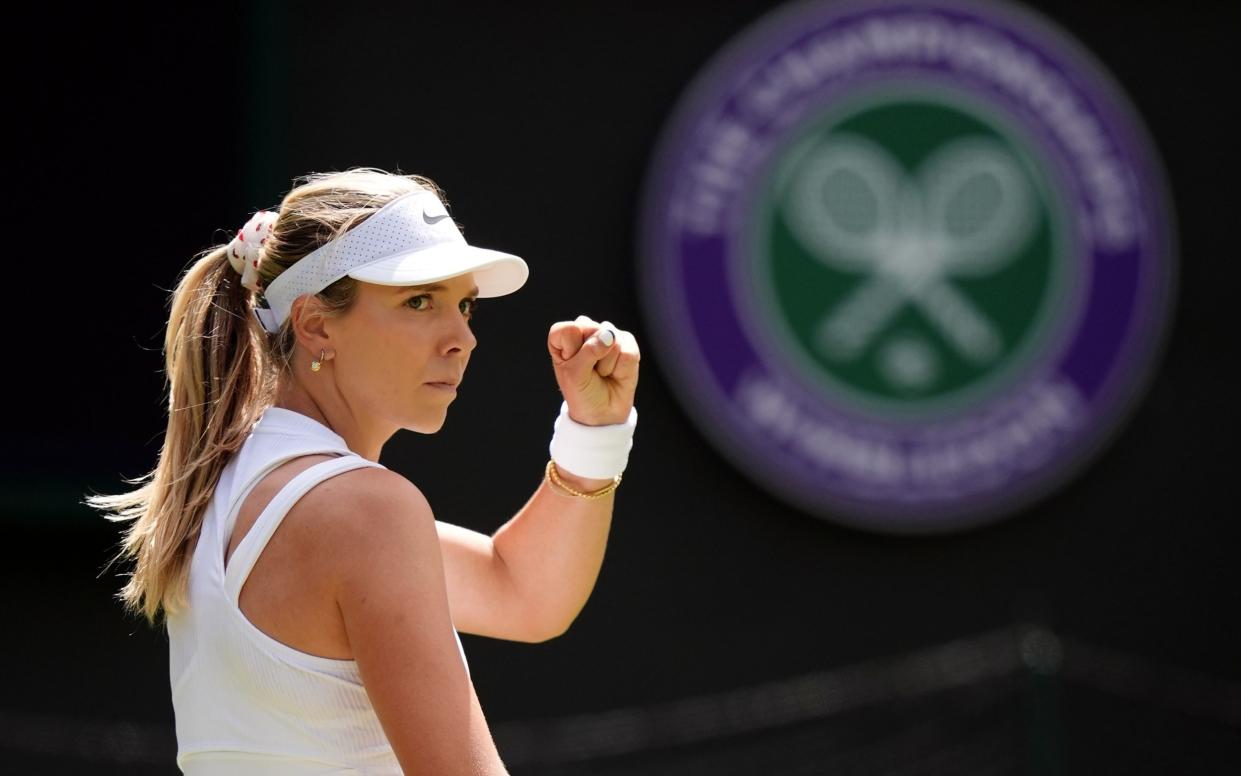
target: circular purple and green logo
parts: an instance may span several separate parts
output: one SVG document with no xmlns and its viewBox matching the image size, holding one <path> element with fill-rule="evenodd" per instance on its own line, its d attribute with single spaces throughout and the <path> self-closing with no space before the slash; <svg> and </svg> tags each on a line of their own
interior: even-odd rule
<svg viewBox="0 0 1241 776">
<path fill-rule="evenodd" d="M 647 183 L 641 234 L 643 298 L 657 353 L 685 409 L 707 438 L 744 473 L 783 500 L 830 520 L 879 531 L 932 533 L 996 520 L 1051 492 L 1102 450 L 1141 392 L 1161 345 L 1175 278 L 1172 216 L 1158 159 L 1137 114 L 1101 66 L 1071 37 L 1031 12 L 1005 2 L 920 2 L 804 3 L 764 18 L 725 48 L 687 90 L 662 137 Z"/>
</svg>

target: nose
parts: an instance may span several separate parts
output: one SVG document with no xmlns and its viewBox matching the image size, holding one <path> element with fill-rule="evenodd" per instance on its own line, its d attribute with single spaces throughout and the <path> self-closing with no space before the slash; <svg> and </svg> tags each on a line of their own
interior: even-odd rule
<svg viewBox="0 0 1241 776">
<path fill-rule="evenodd" d="M 468 355 L 477 346 L 477 340 L 466 318 L 461 314 L 449 316 L 454 323 L 450 324 L 449 329 L 446 333 L 443 342 L 443 347 L 445 354 L 462 351 Z"/>
</svg>

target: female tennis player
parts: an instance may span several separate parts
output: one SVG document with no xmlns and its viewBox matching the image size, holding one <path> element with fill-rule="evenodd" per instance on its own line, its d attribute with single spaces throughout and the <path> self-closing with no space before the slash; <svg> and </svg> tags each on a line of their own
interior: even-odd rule
<svg viewBox="0 0 1241 776">
<path fill-rule="evenodd" d="M 178 744 L 177 765 L 190 776 L 344 774 L 506 774 L 473 687 L 458 632 L 536 643 L 563 633 L 587 602 L 604 556 L 615 492 L 632 446 L 640 349 L 631 333 L 584 316 L 551 325 L 547 346 L 563 398 L 541 483 L 522 509 L 490 537 L 436 520 L 420 489 L 378 462 L 384 443 L 400 428 L 431 434 L 441 429 L 477 341 L 469 324 L 479 298 L 509 294 L 523 285 L 529 272 L 522 258 L 466 244 L 431 180 L 369 168 L 306 175 L 274 212 L 257 212 L 230 243 L 206 251 L 186 270 L 173 295 L 165 345 L 170 420 L 158 464 L 131 493 L 87 497 L 112 520 L 129 522 L 117 558 L 135 562 L 119 598 L 154 625 L 162 611 L 170 641 L 170 677 Z M 487 476 L 463 463 L 458 487 L 487 487 Z"/>
</svg>

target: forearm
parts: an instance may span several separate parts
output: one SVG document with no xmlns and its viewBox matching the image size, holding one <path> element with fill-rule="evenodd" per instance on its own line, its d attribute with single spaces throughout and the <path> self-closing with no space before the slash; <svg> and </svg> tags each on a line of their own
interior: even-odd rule
<svg viewBox="0 0 1241 776">
<path fill-rule="evenodd" d="M 495 551 L 502 559 L 511 583 L 534 630 L 551 637 L 565 631 L 584 606 L 594 588 L 602 563 L 611 522 L 615 492 L 596 499 L 586 499 L 565 494 L 545 479 L 517 514 L 492 535 Z M 597 490 L 608 484 L 610 480 L 584 479 L 560 469 L 560 477 L 574 489 L 586 492 Z"/>
<path fill-rule="evenodd" d="M 615 473 L 624 471 L 638 417 L 634 401 L 640 355 L 634 335 L 605 321 L 599 324 L 583 316 L 552 325 L 547 343 L 563 400 L 548 450 L 565 488 L 588 494 L 606 487 Z M 492 535 L 494 553 L 503 560 L 507 582 L 530 632 L 550 638 L 565 631 L 581 611 L 592 592 L 603 561 L 615 498 L 614 489 L 595 499 L 572 495 L 545 478 L 518 514 Z"/>
</svg>

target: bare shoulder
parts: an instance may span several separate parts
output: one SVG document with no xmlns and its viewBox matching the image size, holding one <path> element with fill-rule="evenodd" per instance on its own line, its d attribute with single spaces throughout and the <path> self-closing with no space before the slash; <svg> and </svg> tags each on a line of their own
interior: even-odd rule
<svg viewBox="0 0 1241 776">
<path fill-rule="evenodd" d="M 312 533 L 320 561 L 319 572 L 333 578 L 335 582 L 355 575 L 358 566 L 378 563 L 389 557 L 392 563 L 409 562 L 417 558 L 433 562 L 439 561 L 439 548 L 431 506 L 419 488 L 402 475 L 386 468 L 362 467 L 338 474 L 320 483 L 305 496 L 299 506 Z"/>
<path fill-rule="evenodd" d="M 368 467 L 345 472 L 326 482 L 314 499 L 315 523 L 324 526 L 318 543 L 351 651 L 378 718 L 405 772 L 447 774 L 505 774 L 459 650 L 449 607 L 439 538 L 432 510 L 422 492 L 406 478 L 390 470 Z"/>
<path fill-rule="evenodd" d="M 315 484 L 291 507 L 290 514 L 295 514 L 304 536 L 304 550 L 316 556 L 316 574 L 330 573 L 333 561 L 343 559 L 339 552 L 354 547 L 364 550 L 365 544 L 410 521 L 421 520 L 434 521 L 429 503 L 418 488 L 405 477 L 388 469 L 366 466 L 338 473 Z"/>
<path fill-rule="evenodd" d="M 365 466 L 335 475 L 315 488 L 312 508 L 318 516 L 329 519 L 342 529 L 376 527 L 375 523 L 387 520 L 403 520 L 418 517 L 432 519 L 430 506 L 422 492 L 403 475 L 385 468 Z"/>
<path fill-rule="evenodd" d="M 315 488 L 322 494 L 332 493 L 337 498 L 347 497 L 354 502 L 403 501 L 407 503 L 411 500 L 426 505 L 426 500 L 419 489 L 403 475 L 383 467 L 367 466 L 360 466 L 330 477 Z"/>
</svg>

